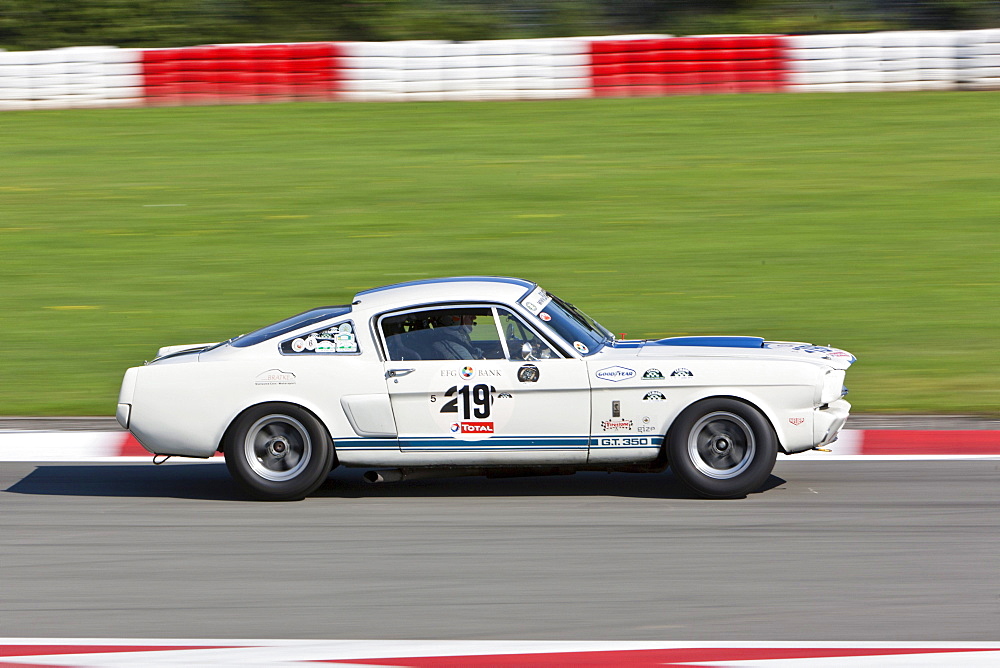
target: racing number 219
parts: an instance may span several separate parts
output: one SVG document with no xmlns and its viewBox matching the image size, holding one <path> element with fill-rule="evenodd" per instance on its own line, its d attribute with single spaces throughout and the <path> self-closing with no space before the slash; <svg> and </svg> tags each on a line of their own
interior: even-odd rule
<svg viewBox="0 0 1000 668">
<path fill-rule="evenodd" d="M 494 387 L 484 384 L 478 384 L 473 386 L 453 386 L 446 391 L 444 397 L 453 397 L 442 406 L 440 413 L 459 413 L 458 403 L 461 399 L 463 420 L 475 418 L 484 419 L 489 417 L 491 412 L 491 406 L 493 399 Z M 431 401 L 436 401 L 436 397 L 432 394 Z"/>
</svg>

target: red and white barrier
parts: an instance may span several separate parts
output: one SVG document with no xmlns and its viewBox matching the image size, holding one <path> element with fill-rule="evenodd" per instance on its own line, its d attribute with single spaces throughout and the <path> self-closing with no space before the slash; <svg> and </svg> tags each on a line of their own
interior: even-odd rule
<svg viewBox="0 0 1000 668">
<path fill-rule="evenodd" d="M 965 31 L 920 31 L 792 36 L 774 35 L 724 35 L 679 37 L 646 35 L 459 42 L 423 41 L 212 45 L 162 49 L 119 49 L 112 47 L 84 47 L 28 52 L 0 52 L 0 109 L 30 109 L 108 106 L 158 106 L 261 103 L 305 100 L 386 101 L 507 100 L 777 92 L 847 92 L 937 90 L 1000 90 L 1000 29 Z"/>
<path fill-rule="evenodd" d="M 792 36 L 786 38 L 789 45 L 790 90 L 798 92 L 867 92 L 931 90 L 955 89 L 959 80 L 957 50 L 960 33 L 955 31 L 911 31 L 855 34 Z"/>
<path fill-rule="evenodd" d="M 343 43 L 341 99 L 359 101 L 514 100 L 589 97 L 590 79 L 589 57 L 585 41 L 572 39 L 532 39 L 451 43 L 422 41 L 402 42 Z"/>
<path fill-rule="evenodd" d="M 958 36 L 957 58 L 958 62 L 958 87 L 965 90 L 1000 90 L 1000 29 L 961 32 Z"/>
<path fill-rule="evenodd" d="M 947 458 L 1000 457 L 1000 430 L 849 430 L 842 431 L 840 437 L 830 448 L 831 452 L 812 451 L 791 456 L 789 462 L 804 459 L 901 458 Z M 42 462 L 65 461 L 98 461 L 137 458 L 147 460 L 152 457 L 128 432 L 46 431 L 0 431 L 0 461 L 21 461 Z"/>
<path fill-rule="evenodd" d="M 778 92 L 783 89 L 785 78 L 785 38 L 780 36 L 752 35 L 748 36 L 710 36 L 620 40 L 612 38 L 591 41 L 593 95 L 597 97 L 650 96 L 689 94 Z"/>
<path fill-rule="evenodd" d="M 109 47 L 74 47 L 44 51 L 14 52 L 0 52 L 0 109 L 39 109 L 126 106 L 135 106 L 143 103 L 143 74 L 140 62 L 142 51 Z"/>
<path fill-rule="evenodd" d="M 142 67 L 146 104 L 159 106 L 260 103 L 334 99 L 338 86 L 340 46 L 330 42 L 313 43 L 229 45 L 193 47 L 173 49 L 150 49 L 142 51 Z"/>
</svg>

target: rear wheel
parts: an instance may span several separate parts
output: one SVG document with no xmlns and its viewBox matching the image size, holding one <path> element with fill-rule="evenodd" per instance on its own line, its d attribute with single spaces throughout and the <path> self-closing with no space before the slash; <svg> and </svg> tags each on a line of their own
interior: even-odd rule
<svg viewBox="0 0 1000 668">
<path fill-rule="evenodd" d="M 226 436 L 224 447 L 226 464 L 232 476 L 243 489 L 256 498 L 267 500 L 297 500 L 303 498 L 321 485 L 332 468 L 334 449 L 323 425 L 311 414 L 295 405 L 271 403 L 253 407 L 238 418 Z"/>
<path fill-rule="evenodd" d="M 777 438 L 769 422 L 757 409 L 733 399 L 718 398 L 705 400 L 694 404 L 682 413 L 671 428 L 667 448 L 670 465 L 676 477 L 701 496 L 712 498 L 730 498 L 741 497 L 758 488 L 767 480 L 774 466 L 778 449 Z"/>
</svg>

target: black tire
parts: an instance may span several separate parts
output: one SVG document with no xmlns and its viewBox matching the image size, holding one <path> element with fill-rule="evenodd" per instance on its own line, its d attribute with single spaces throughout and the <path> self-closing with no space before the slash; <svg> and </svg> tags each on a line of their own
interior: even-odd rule
<svg viewBox="0 0 1000 668">
<path fill-rule="evenodd" d="M 697 402 L 682 412 L 670 429 L 667 444 L 667 457 L 675 476 L 700 496 L 711 498 L 734 498 L 741 497 L 761 487 L 768 478 L 775 464 L 778 447 L 777 437 L 769 421 L 754 407 L 733 399 L 715 398 Z"/>
<path fill-rule="evenodd" d="M 294 405 L 268 402 L 249 409 L 236 420 L 228 431 L 224 441 L 224 451 L 227 467 L 235 480 L 247 493 L 258 499 L 275 501 L 300 500 L 319 487 L 331 471 L 334 460 L 334 449 L 326 429 L 312 414 Z"/>
</svg>

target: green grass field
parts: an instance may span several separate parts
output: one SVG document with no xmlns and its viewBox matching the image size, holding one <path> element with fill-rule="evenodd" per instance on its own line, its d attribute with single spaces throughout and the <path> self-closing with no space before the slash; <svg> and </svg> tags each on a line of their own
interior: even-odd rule
<svg viewBox="0 0 1000 668">
<path fill-rule="evenodd" d="M 701 97 L 506 103 L 334 104 L 0 113 L 0 415 L 112 415 L 122 372 L 165 345 L 225 339 L 312 306 L 347 302 L 357 289 L 423 277 L 470 274 L 511 275 L 534 279 L 629 338 L 693 334 L 744 334 L 841 346 L 861 358 L 847 377 L 855 412 L 999 413 L 1000 397 L 1000 92 Z"/>
</svg>

